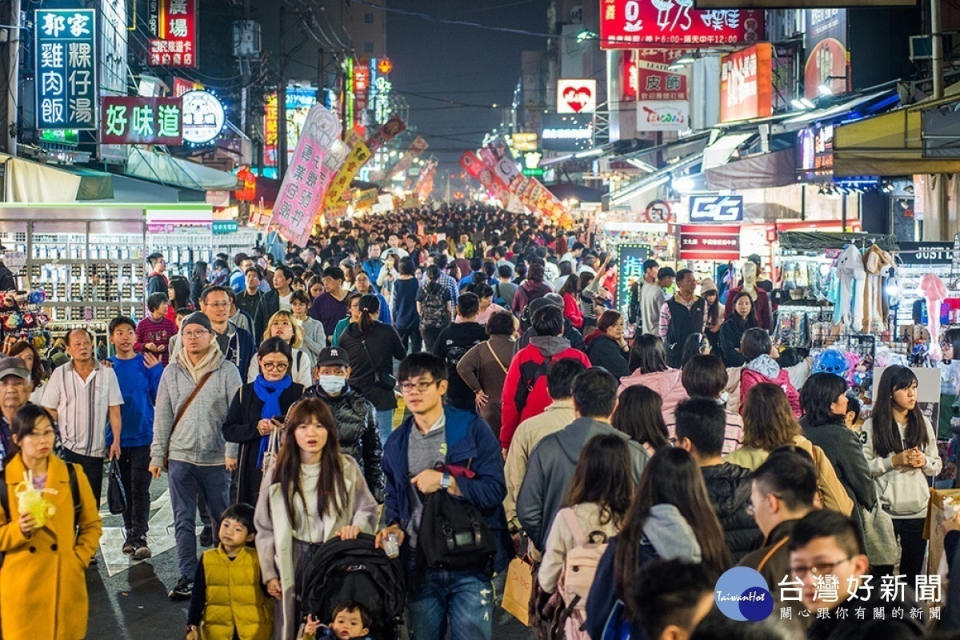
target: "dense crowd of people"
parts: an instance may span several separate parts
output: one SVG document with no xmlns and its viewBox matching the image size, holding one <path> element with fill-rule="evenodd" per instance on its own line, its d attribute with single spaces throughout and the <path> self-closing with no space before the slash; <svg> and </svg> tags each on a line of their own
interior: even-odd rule
<svg viewBox="0 0 960 640">
<path fill-rule="evenodd" d="M 84 570 L 96 557 L 106 460 L 123 488 L 124 553 L 139 561 L 152 557 L 147 537 L 151 481 L 166 475 L 173 511 L 179 578 L 168 595 L 190 603 L 185 637 L 213 639 L 394 638 L 403 627 L 412 639 L 490 638 L 504 583 L 532 577 L 529 612 L 534 633 L 540 638 L 909 638 L 960 627 L 960 576 L 946 588 L 926 571 L 924 529 L 931 480 L 942 468 L 934 428 L 917 407 L 917 377 L 904 366 L 884 369 L 869 420 L 851 419 L 847 382 L 836 374 L 811 372 L 811 360 L 777 348 L 769 334 L 774 312 L 757 264 L 746 262 L 742 283 L 721 295 L 713 281 L 648 260 L 631 290 L 627 315 L 612 308 L 619 273 L 585 226 L 567 230 L 537 218 L 479 206 L 444 205 L 330 224 L 300 251 L 271 231 L 258 248 L 193 266 L 189 277 L 168 275 L 164 255 L 151 255 L 143 318 L 116 317 L 106 331 L 113 356 L 102 355 L 89 328 L 77 327 L 64 336 L 68 360 L 48 373 L 38 351 L 27 341 L 12 346 L 0 361 L 0 440 L 4 479 L 0 484 L 0 633 L 5 638 L 85 638 L 88 609 Z M 752 568 L 766 583 L 769 610 L 744 624 L 715 604 L 719 577 L 732 567 Z M 947 560 L 959 557 L 950 538 Z"/>
</svg>

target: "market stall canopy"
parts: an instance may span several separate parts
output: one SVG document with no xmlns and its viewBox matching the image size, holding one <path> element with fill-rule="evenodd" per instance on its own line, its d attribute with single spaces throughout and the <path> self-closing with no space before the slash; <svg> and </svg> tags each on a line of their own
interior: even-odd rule
<svg viewBox="0 0 960 640">
<path fill-rule="evenodd" d="M 152 181 L 136 179 L 127 176 L 112 174 L 113 184 L 112 197 L 94 200 L 98 203 L 170 203 L 196 201 L 204 201 L 204 192 L 187 189 L 179 189 L 173 186 L 168 186 Z"/>
<path fill-rule="evenodd" d="M 783 150 L 755 155 L 710 168 L 705 171 L 707 187 L 714 190 L 735 190 L 786 186 L 795 182 L 795 149 L 789 148 Z"/>
<path fill-rule="evenodd" d="M 925 101 L 853 123 L 840 126 L 835 129 L 833 142 L 834 174 L 838 176 L 870 175 L 881 176 L 900 176 L 916 174 L 960 173 L 960 155 L 945 155 L 924 147 L 929 143 L 924 131 L 924 118 L 936 111 L 954 109 L 955 129 L 960 128 L 960 116 L 954 108 L 960 103 L 960 93 L 935 101 Z M 960 136 L 954 136 L 955 143 Z"/>
<path fill-rule="evenodd" d="M 176 158 L 166 154 L 134 148 L 130 153 L 125 174 L 130 176 L 158 182 L 165 185 L 202 191 L 215 190 L 232 190 L 237 188 L 238 181 L 235 175 L 186 160 Z"/>
<path fill-rule="evenodd" d="M 5 167 L 4 194 L 4 202 L 40 204 L 45 203 L 72 203 L 81 200 L 97 200 L 113 197 L 113 183 L 111 174 L 85 168 L 73 167 L 69 168 L 50 165 L 0 153 L 0 161 Z"/>
<path fill-rule="evenodd" d="M 849 244 L 854 244 L 860 247 L 866 247 L 874 243 L 879 247 L 887 251 L 899 251 L 896 238 L 890 235 L 846 232 L 828 232 L 785 231 L 777 233 L 781 250 L 802 251 L 823 251 L 829 249 L 840 249 Z"/>
</svg>

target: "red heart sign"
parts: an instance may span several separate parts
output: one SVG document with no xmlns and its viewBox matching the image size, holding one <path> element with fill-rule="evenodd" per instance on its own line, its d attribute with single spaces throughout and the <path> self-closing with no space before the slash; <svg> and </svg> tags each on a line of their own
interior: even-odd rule
<svg viewBox="0 0 960 640">
<path fill-rule="evenodd" d="M 571 86 L 564 89 L 562 96 L 567 105 L 575 112 L 579 113 L 585 106 L 590 103 L 592 96 L 592 92 L 590 88 L 584 86 L 577 88 Z"/>
</svg>

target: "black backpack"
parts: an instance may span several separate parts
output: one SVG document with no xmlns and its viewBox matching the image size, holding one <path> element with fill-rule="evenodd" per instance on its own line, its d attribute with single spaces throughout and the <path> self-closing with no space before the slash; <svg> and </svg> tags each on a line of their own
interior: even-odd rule
<svg viewBox="0 0 960 640">
<path fill-rule="evenodd" d="M 552 356 L 545 356 L 543 362 L 537 363 L 532 360 L 525 361 L 520 366 L 520 379 L 518 383 L 515 395 L 515 405 L 519 413 L 522 412 L 526 405 L 529 396 L 533 390 L 538 380 L 546 377 L 548 369 L 552 361 Z"/>
<path fill-rule="evenodd" d="M 360 534 L 356 540 L 342 540 L 335 538 L 318 546 L 301 574 L 300 590 L 297 596 L 303 616 L 310 614 L 321 620 L 331 620 L 333 608 L 346 601 L 355 601 L 365 606 L 374 622 L 369 635 L 373 638 L 392 638 L 402 620 L 405 606 L 406 587 L 401 557 L 389 559 L 382 549 L 374 548 L 374 537 L 368 534 Z"/>
<path fill-rule="evenodd" d="M 439 568 L 451 570 L 475 570 L 492 573 L 496 545 L 491 532 L 479 509 L 468 501 L 454 497 L 445 491 L 438 491 L 423 497 L 423 510 L 418 540 L 418 549 L 424 564 L 427 568 Z"/>
</svg>

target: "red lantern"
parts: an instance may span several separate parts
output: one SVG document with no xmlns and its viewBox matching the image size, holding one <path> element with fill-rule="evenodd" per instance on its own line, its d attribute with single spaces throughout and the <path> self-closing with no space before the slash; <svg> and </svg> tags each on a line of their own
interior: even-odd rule
<svg viewBox="0 0 960 640">
<path fill-rule="evenodd" d="M 250 202 L 254 200 L 256 196 L 256 175 L 252 173 L 248 167 L 244 166 L 236 173 L 238 180 L 242 181 L 242 188 L 234 192 L 235 198 L 240 201 Z"/>
</svg>

